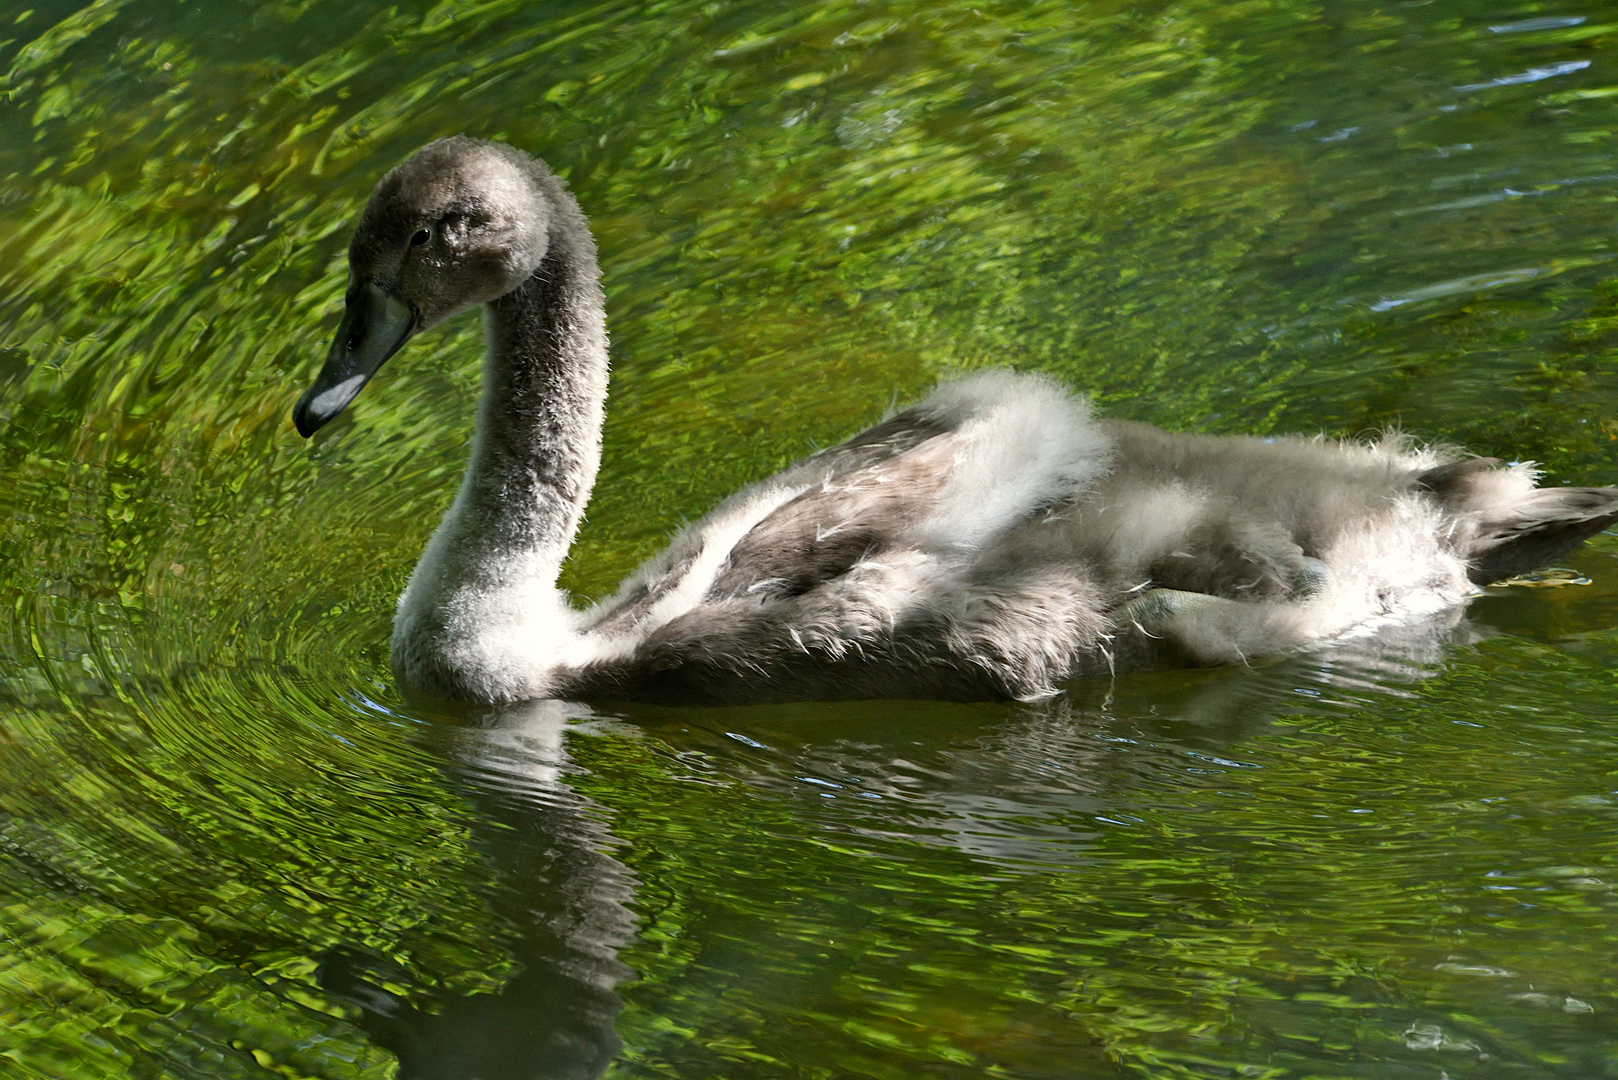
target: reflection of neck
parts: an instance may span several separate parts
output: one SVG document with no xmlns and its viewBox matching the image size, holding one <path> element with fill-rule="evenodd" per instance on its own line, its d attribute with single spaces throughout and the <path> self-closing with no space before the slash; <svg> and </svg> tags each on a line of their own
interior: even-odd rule
<svg viewBox="0 0 1618 1080">
<path fill-rule="evenodd" d="M 573 540 L 598 469 L 608 365 L 604 308 L 594 244 L 581 211 L 566 190 L 553 180 L 546 185 L 553 211 L 548 254 L 525 284 L 487 305 L 485 381 L 468 468 L 454 502 L 426 548 L 401 599 L 394 627 L 394 669 L 408 685 L 482 697 L 529 697 L 536 689 L 520 671 L 555 649 L 569 633 L 565 600 L 554 589 L 560 566 Z"/>
<path fill-rule="evenodd" d="M 490 714 L 478 726 L 436 725 L 425 735 L 436 754 L 455 764 L 445 772 L 469 813 L 472 844 L 506 886 L 489 890 L 490 913 L 500 924 L 522 929 L 519 940 L 498 940 L 499 954 L 520 958 L 523 969 L 494 993 L 424 995 L 436 1007 L 426 1010 L 375 985 L 361 953 L 335 949 L 320 971 L 321 983 L 361 1005 L 360 1024 L 378 1042 L 398 1055 L 403 1076 L 600 1077 L 620 1049 L 614 1022 L 622 1006 L 615 986 L 635 973 L 617 956 L 635 935 L 635 879 L 629 868 L 607 853 L 619 846 L 609 827 L 610 811 L 576 792 L 557 777 L 567 760 L 563 734 L 570 723 L 591 716 L 590 710 L 553 700 L 528 702 Z"/>
</svg>

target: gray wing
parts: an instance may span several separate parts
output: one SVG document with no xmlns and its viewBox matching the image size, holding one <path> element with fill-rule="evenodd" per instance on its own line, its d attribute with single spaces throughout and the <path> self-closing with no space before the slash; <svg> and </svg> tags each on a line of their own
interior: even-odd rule
<svg viewBox="0 0 1618 1080">
<path fill-rule="evenodd" d="M 853 565 L 894 545 L 908 528 L 931 508 L 931 500 L 948 476 L 951 429 L 934 418 L 903 412 L 846 442 L 816 454 L 781 477 L 788 482 L 800 470 L 819 483 L 774 510 L 736 543 L 704 596 L 705 602 L 748 596 L 760 598 L 801 595 L 847 572 Z"/>
<path fill-rule="evenodd" d="M 950 452 L 945 445 L 955 426 L 914 409 L 900 413 L 835 446 L 818 452 L 765 481 L 775 486 L 808 488 L 769 513 L 734 544 L 703 594 L 703 602 L 742 597 L 765 598 L 799 595 L 843 574 L 861 558 L 885 548 L 925 507 L 927 496 L 936 491 L 947 473 Z M 662 562 L 602 606 L 591 624 L 596 633 L 621 633 L 636 626 L 662 598 L 683 584 L 701 555 L 700 532 L 696 544 L 670 547 Z"/>
</svg>

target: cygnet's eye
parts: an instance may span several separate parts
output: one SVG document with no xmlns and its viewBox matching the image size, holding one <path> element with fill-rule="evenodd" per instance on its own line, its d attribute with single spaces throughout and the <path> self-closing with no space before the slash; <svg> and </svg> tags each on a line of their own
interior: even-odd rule
<svg viewBox="0 0 1618 1080">
<path fill-rule="evenodd" d="M 422 228 L 413 234 L 410 240 L 410 246 L 415 247 L 426 244 L 431 239 L 431 230 L 428 228 Z"/>
</svg>

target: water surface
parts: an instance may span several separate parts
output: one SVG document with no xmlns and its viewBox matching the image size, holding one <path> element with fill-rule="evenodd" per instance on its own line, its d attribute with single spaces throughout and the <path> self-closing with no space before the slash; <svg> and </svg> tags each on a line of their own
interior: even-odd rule
<svg viewBox="0 0 1618 1080">
<path fill-rule="evenodd" d="M 1546 467 L 1553 483 L 1618 479 L 1617 18 L 1596 2 L 1294 0 L 1043 3 L 611 3 L 51 0 L 0 14 L 0 589 L 0 1075 L 27 1077 L 473 1076 L 770 1077 L 1618 1077 L 1618 632 L 1618 541 L 1604 537 L 1537 584 L 1494 589 L 1464 612 L 1267 665 L 1089 683 L 1040 706 L 874 702 L 710 711 L 548 704 L 454 717 L 406 708 L 386 668 L 390 609 L 462 466 L 480 357 L 474 318 L 425 334 L 312 444 L 287 419 L 336 322 L 347 233 L 375 177 L 426 140 L 456 131 L 514 142 L 567 176 L 601 239 L 615 360 L 603 475 L 565 584 L 594 597 L 727 491 L 857 428 L 949 372 L 1005 363 L 1056 373 L 1118 415 L 1207 432 L 1408 433 Z"/>
</svg>

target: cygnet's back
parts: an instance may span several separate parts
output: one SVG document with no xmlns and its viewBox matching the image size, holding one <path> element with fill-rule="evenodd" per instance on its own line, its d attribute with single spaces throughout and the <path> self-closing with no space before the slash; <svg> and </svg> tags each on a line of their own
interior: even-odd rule
<svg viewBox="0 0 1618 1080">
<path fill-rule="evenodd" d="M 1614 489 L 1534 489 L 1531 469 L 1478 459 L 1447 465 L 1445 455 L 1390 438 L 1378 444 L 1177 435 L 1140 423 L 1099 421 L 1049 379 L 994 372 L 959 381 L 873 429 L 740 493 L 700 522 L 587 617 L 588 632 L 612 658 L 584 675 L 581 689 L 722 701 L 863 696 L 1038 698 L 1066 679 L 1171 664 L 1220 664 L 1301 646 L 1373 620 L 1412 618 L 1463 601 L 1480 581 L 1514 571 L 1529 547 L 1536 565 L 1610 523 L 1618 512 Z M 1555 533 L 1554 550 L 1528 538 Z M 1507 536 L 1500 523 L 1534 524 Z"/>
</svg>

